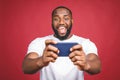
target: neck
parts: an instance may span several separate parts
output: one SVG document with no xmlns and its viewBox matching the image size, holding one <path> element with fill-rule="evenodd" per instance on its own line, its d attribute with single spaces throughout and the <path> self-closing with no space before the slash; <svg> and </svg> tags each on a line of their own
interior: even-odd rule
<svg viewBox="0 0 120 80">
<path fill-rule="evenodd" d="M 74 34 L 69 34 L 69 36 L 65 39 L 62 40 L 66 40 L 72 37 L 73 35 Z M 55 34 L 54 33 L 54 37 L 55 37 L 59 39 Z"/>
</svg>

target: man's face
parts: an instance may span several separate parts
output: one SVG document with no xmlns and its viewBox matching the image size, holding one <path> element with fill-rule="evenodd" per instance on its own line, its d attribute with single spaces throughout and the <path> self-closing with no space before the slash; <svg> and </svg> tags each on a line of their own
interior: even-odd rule
<svg viewBox="0 0 120 80">
<path fill-rule="evenodd" d="M 52 27 L 54 31 L 56 37 L 60 39 L 61 40 L 63 40 L 68 38 L 70 34 L 72 26 L 72 17 L 70 13 L 67 9 L 62 8 L 58 8 L 60 9 L 55 10 L 55 12 L 52 17 Z"/>
</svg>

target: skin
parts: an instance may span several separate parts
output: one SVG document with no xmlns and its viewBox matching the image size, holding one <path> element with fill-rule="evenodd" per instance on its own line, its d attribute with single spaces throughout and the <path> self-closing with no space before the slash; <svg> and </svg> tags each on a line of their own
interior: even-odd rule
<svg viewBox="0 0 120 80">
<path fill-rule="evenodd" d="M 72 16 L 69 12 L 68 10 L 63 10 L 63 8 L 58 9 L 54 12 L 54 15 L 52 16 L 52 27 L 53 27 L 53 31 L 55 29 L 58 32 L 58 34 L 60 37 L 66 36 L 66 38 L 65 39 L 67 39 L 70 38 L 73 35 L 69 33 L 66 33 L 68 32 L 71 31 L 71 28 L 72 28 L 72 23 L 73 23 Z M 60 29 L 59 29 L 60 27 L 64 27 L 66 31 L 66 32 L 63 33 L 60 33 Z M 57 37 L 57 33 L 55 33 L 55 37 L 59 38 L 60 39 L 59 37 Z M 67 34 L 68 36 L 66 36 Z M 55 32 L 55 31 L 54 31 Z"/>
<path fill-rule="evenodd" d="M 56 44 L 57 42 L 53 40 L 49 39 L 45 41 L 45 44 L 46 46 L 43 52 L 43 55 L 39 57 L 38 53 L 32 52 L 26 55 L 26 57 L 24 59 L 22 69 L 23 67 L 23 72 L 27 74 L 31 74 L 35 73 L 40 70 L 44 67 L 48 65 L 49 65 L 50 62 L 55 62 L 58 57 L 58 55 L 57 55 L 59 52 L 58 48 L 55 47 L 49 44 Z M 101 63 L 99 58 L 96 54 L 92 53 L 89 53 L 87 56 L 84 52 L 81 45 L 80 44 L 73 46 L 70 50 L 71 52 L 69 56 L 69 57 L 73 63 L 75 65 L 79 68 L 78 69 L 86 72 L 90 74 L 96 74 L 100 72 L 101 68 Z M 63 33 L 59 32 L 59 28 L 58 30 L 59 25 L 64 25 L 65 29 L 65 30 L 69 29 L 71 24 L 73 24 L 73 20 L 71 15 L 67 9 L 63 8 L 60 8 L 56 10 L 56 11 L 52 17 L 52 22 L 54 29 L 56 29 L 57 30 L 59 35 L 61 36 L 65 36 L 66 34 L 67 33 Z M 72 35 L 73 34 L 69 34 L 69 36 L 65 39 L 69 39 Z M 55 36 L 56 38 L 56 35 Z"/>
</svg>

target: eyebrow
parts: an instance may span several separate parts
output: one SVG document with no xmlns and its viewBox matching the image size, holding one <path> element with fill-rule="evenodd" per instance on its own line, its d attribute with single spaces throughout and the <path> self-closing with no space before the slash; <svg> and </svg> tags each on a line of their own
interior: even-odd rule
<svg viewBox="0 0 120 80">
<path fill-rule="evenodd" d="M 53 17 L 58 17 L 58 15 L 54 15 Z M 66 16 L 71 16 L 69 15 L 63 15 Z"/>
</svg>

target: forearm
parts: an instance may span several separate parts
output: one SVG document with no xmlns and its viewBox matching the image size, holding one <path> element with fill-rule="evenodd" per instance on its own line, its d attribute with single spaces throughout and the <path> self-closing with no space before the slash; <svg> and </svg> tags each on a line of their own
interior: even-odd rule
<svg viewBox="0 0 120 80">
<path fill-rule="evenodd" d="M 42 57 L 39 57 L 34 59 L 28 58 L 26 58 L 23 62 L 23 67 L 22 65 L 23 71 L 26 75 L 27 74 L 31 74 L 35 73 L 39 70 L 43 68 L 44 66 L 42 63 Z"/>
<path fill-rule="evenodd" d="M 85 71 L 88 72 L 90 74 L 96 74 L 100 72 L 101 70 L 101 64 L 100 60 L 97 55 L 91 54 L 87 56 L 87 62 L 89 67 L 88 70 Z M 92 55 L 92 56 L 91 57 L 91 55 Z M 94 56 L 93 57 L 93 55 L 94 55 Z"/>
</svg>

